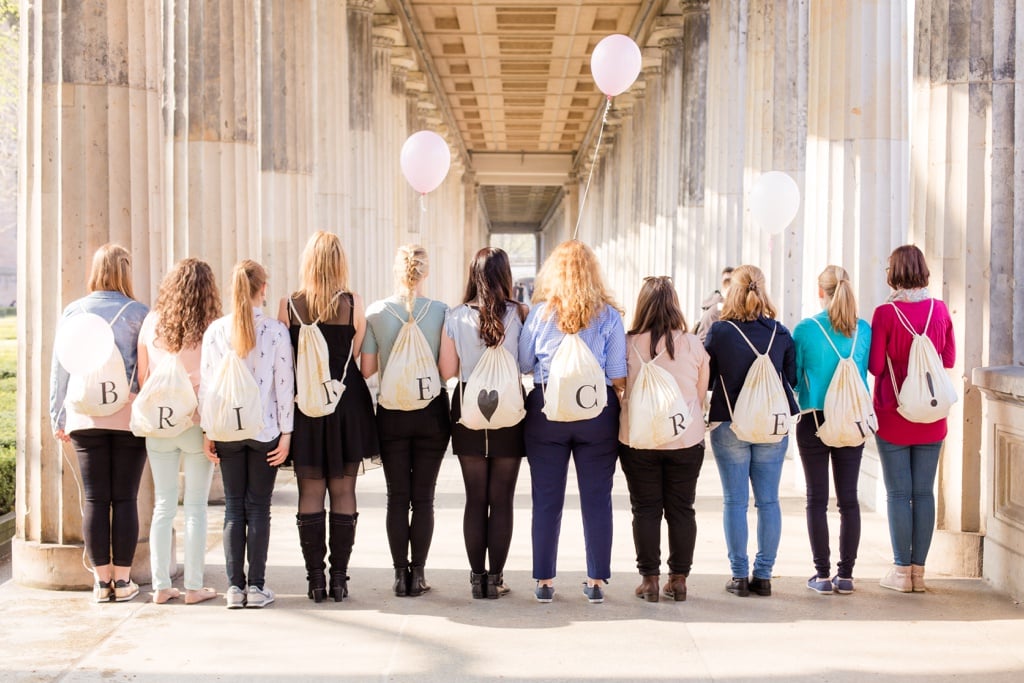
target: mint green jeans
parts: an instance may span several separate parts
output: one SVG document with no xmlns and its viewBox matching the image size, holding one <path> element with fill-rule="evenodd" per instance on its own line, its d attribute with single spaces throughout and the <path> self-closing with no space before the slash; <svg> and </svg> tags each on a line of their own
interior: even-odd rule
<svg viewBox="0 0 1024 683">
<path fill-rule="evenodd" d="M 146 443 L 154 484 L 155 503 L 150 532 L 150 552 L 153 590 L 171 588 L 169 569 L 172 547 L 172 530 L 177 509 L 179 469 L 184 471 L 184 585 L 187 590 L 197 590 L 203 587 L 207 531 L 207 504 L 214 466 L 204 455 L 201 428 L 197 425 L 178 436 L 170 438 L 147 438 Z"/>
</svg>

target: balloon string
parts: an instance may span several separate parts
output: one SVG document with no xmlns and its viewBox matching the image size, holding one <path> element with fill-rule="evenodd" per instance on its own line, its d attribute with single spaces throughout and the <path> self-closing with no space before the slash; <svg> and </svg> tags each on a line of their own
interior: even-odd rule
<svg viewBox="0 0 1024 683">
<path fill-rule="evenodd" d="M 424 226 L 427 214 L 427 208 L 425 199 L 426 195 L 421 193 L 419 197 L 419 204 L 420 208 L 417 233 L 421 235 L 423 234 Z"/>
<path fill-rule="evenodd" d="M 587 181 L 581 201 L 577 221 L 573 233 L 572 240 L 576 240 L 578 232 L 583 216 L 583 211 L 591 183 L 593 174 L 595 168 L 604 130 L 612 103 L 612 98 L 607 96 L 606 106 L 602 116 L 602 120 L 594 152 L 591 166 L 589 170 Z"/>
</svg>

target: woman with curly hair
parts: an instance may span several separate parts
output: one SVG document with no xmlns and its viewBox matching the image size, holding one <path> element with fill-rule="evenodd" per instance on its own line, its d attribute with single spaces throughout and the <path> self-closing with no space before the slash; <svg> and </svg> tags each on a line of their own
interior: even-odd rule
<svg viewBox="0 0 1024 683">
<path fill-rule="evenodd" d="M 532 521 L 533 575 L 537 583 L 535 598 L 542 603 L 553 601 L 559 533 L 570 455 L 574 460 L 582 510 L 588 573 L 583 592 L 591 604 L 603 602 L 603 584 L 609 579 L 612 532 L 611 492 L 617 457 L 619 412 L 619 396 L 625 387 L 627 372 L 623 316 L 605 287 L 596 256 L 590 248 L 577 240 L 561 243 L 548 258 L 539 273 L 533 299 L 535 304 L 526 320 L 519 341 L 520 368 L 524 373 L 532 371 L 537 389 L 531 391 L 526 401 L 525 442 L 532 483 L 533 517 Z M 570 335 L 578 335 L 603 371 L 603 386 L 585 386 L 575 393 L 581 409 L 604 406 L 596 416 L 572 421 L 554 421 L 546 415 L 545 394 L 557 350 Z"/>
<path fill-rule="evenodd" d="M 174 437 L 148 437 L 145 441 L 154 482 L 155 501 L 150 532 L 150 552 L 154 603 L 161 604 L 180 596 L 180 591 L 172 586 L 169 573 L 172 545 L 172 529 L 177 508 L 179 468 L 184 471 L 184 490 L 185 602 L 190 605 L 217 597 L 214 590 L 203 586 L 207 531 L 207 503 L 214 467 L 203 452 L 203 434 L 197 415 L 193 415 L 193 426 Z M 199 388 L 202 338 L 208 326 L 221 315 L 220 297 L 212 270 L 207 263 L 195 258 L 186 258 L 175 265 L 163 280 L 154 308 L 144 319 L 138 340 L 138 374 L 140 385 L 144 385 L 151 373 L 167 356 L 176 355 L 197 393 Z"/>
</svg>

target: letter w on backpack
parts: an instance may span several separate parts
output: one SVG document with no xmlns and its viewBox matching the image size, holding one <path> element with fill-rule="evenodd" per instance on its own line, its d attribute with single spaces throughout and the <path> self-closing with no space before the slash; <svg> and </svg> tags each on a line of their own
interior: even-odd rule
<svg viewBox="0 0 1024 683">
<path fill-rule="evenodd" d="M 146 381 L 132 405 L 130 424 L 130 429 L 138 437 L 173 437 L 182 433 L 194 425 L 192 416 L 197 406 L 196 394 L 191 381 L 177 354 L 168 354 L 157 365 Z"/>
<path fill-rule="evenodd" d="M 387 363 L 380 380 L 378 402 L 387 409 L 409 411 L 424 408 L 440 394 L 441 384 L 436 359 L 418 324 L 426 316 L 431 305 L 429 301 L 417 319 L 410 312 L 408 320 L 404 320 L 385 304 L 384 308 L 404 323 L 397 336 Z"/>
<path fill-rule="evenodd" d="M 223 358 L 205 394 L 200 423 L 209 440 L 229 442 L 255 438 L 264 428 L 259 388 L 252 374 L 238 355 L 230 349 Z"/>
<path fill-rule="evenodd" d="M 952 382 L 930 338 L 926 336 L 934 308 L 934 299 L 932 299 L 923 332 L 917 334 L 906 315 L 891 301 L 898 320 L 913 337 L 908 358 L 907 375 L 901 388 L 897 388 L 890 357 L 886 357 L 891 379 L 898 404 L 898 412 L 909 421 L 919 423 L 931 423 L 946 418 L 953 404 L 957 399 L 957 394 Z"/>
<path fill-rule="evenodd" d="M 333 413 L 337 407 L 345 388 L 344 382 L 353 352 L 354 338 L 351 344 L 341 380 L 332 379 L 330 372 L 330 356 L 327 343 L 319 327 L 319 318 L 308 324 L 303 321 L 290 297 L 289 302 L 294 316 L 300 325 L 296 355 L 296 401 L 300 411 L 310 417 L 322 417 Z"/>
<path fill-rule="evenodd" d="M 134 372 L 131 378 L 127 377 L 123 358 L 115 343 L 112 347 L 107 360 L 97 369 L 83 375 L 71 374 L 69 378 L 65 402 L 77 413 L 89 416 L 107 416 L 115 414 L 128 403 Z M 128 301 L 107 324 L 112 327 L 122 314 L 135 301 Z M 82 308 L 82 315 L 96 315 L 86 312 Z"/>
<path fill-rule="evenodd" d="M 546 386 L 542 385 L 544 401 L 543 412 L 550 421 L 569 422 L 590 419 L 598 416 L 608 404 L 604 370 L 597 361 L 593 353 L 579 335 L 575 334 L 565 334 L 551 361 Z M 553 312 L 548 325 L 554 318 Z"/>
<path fill-rule="evenodd" d="M 824 423 L 817 426 L 817 435 L 824 444 L 834 447 L 850 447 L 863 445 L 868 435 L 877 431 L 878 423 L 870 396 L 853 357 L 855 351 L 859 326 L 854 332 L 850 355 L 844 358 L 818 319 L 811 318 L 818 326 L 834 351 L 839 358 L 839 362 L 827 388 L 824 399 Z"/>
<path fill-rule="evenodd" d="M 631 347 L 642 364 L 628 396 L 629 439 L 631 447 L 637 449 L 653 449 L 678 438 L 691 422 L 691 411 L 686 403 L 676 379 L 665 369 L 655 364 L 665 350 L 646 362 L 634 342 Z"/>
<path fill-rule="evenodd" d="M 748 371 L 734 407 L 729 404 L 728 394 L 723 390 L 732 420 L 731 427 L 738 439 L 752 443 L 777 443 L 787 436 L 790 424 L 790 408 L 785 386 L 779 373 L 772 363 L 769 354 L 778 329 L 778 324 L 774 327 L 768 347 L 764 353 L 760 353 L 734 322 L 726 321 L 733 326 L 755 354 L 755 359 Z"/>
</svg>

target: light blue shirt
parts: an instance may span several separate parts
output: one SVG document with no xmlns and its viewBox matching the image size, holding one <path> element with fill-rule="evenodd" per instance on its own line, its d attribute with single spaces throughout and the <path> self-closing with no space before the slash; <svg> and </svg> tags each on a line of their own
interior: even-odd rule
<svg viewBox="0 0 1024 683">
<path fill-rule="evenodd" d="M 797 381 L 795 388 L 801 412 L 823 409 L 825 393 L 839 362 L 839 358 L 815 321 L 821 324 L 843 358 L 849 357 L 854 340 L 834 330 L 826 310 L 812 317 L 802 320 L 795 328 L 793 333 L 796 355 Z M 871 328 L 867 321 L 859 318 L 853 359 L 859 370 L 866 387 L 870 388 L 867 382 L 867 368 L 871 339 Z"/>
<path fill-rule="evenodd" d="M 551 360 L 565 335 L 559 328 L 554 314 L 545 320 L 543 313 L 547 307 L 547 303 L 541 303 L 532 308 L 524 324 L 519 340 L 519 356 L 520 368 L 523 373 L 533 372 L 535 383 L 547 383 Z M 591 351 L 599 364 L 605 370 L 606 384 L 611 384 L 611 380 L 627 377 L 627 369 L 625 332 L 621 313 L 606 304 L 584 330 L 580 331 L 579 336 Z"/>
</svg>

